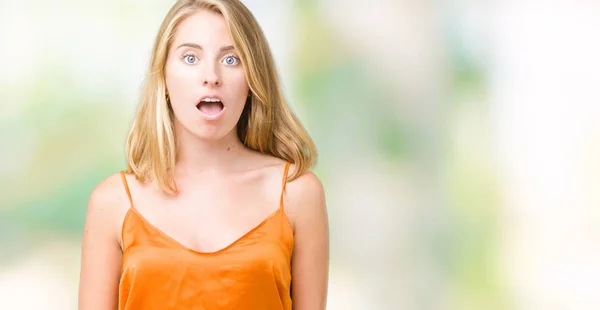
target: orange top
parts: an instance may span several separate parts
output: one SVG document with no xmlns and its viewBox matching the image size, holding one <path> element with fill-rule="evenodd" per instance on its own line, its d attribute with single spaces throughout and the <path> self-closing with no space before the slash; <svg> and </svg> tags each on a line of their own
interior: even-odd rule
<svg viewBox="0 0 600 310">
<path fill-rule="evenodd" d="M 121 173 L 131 206 L 125 217 L 122 230 L 123 250 L 121 277 L 119 287 L 119 310 L 213 309 L 250 309 L 254 310 L 269 309 L 293 309 L 290 295 L 291 279 L 291 258 L 293 246 L 293 235 L 291 227 L 283 209 L 283 198 L 289 165 L 288 162 L 285 167 L 279 208 L 258 225 L 225 248 L 215 252 L 198 252 L 182 245 L 148 222 L 134 207 L 124 173 Z"/>
</svg>

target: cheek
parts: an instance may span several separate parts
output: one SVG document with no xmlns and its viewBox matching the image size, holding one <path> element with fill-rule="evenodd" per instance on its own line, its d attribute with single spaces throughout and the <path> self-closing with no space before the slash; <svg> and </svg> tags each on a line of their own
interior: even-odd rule
<svg viewBox="0 0 600 310">
<path fill-rule="evenodd" d="M 176 63 L 167 63 L 165 70 L 165 80 L 167 88 L 171 96 L 179 97 L 186 89 L 189 89 L 190 84 L 193 83 L 193 78 L 191 70 L 187 68 Z"/>
<path fill-rule="evenodd" d="M 166 86 L 170 100 L 170 105 L 178 119 L 186 118 L 188 106 L 187 102 L 189 101 L 191 85 L 190 79 L 184 70 L 176 65 L 165 67 L 165 80 Z"/>
<path fill-rule="evenodd" d="M 241 71 L 232 72 L 228 77 L 228 81 L 231 86 L 231 95 L 241 102 L 240 104 L 244 104 L 249 91 L 249 87 L 244 71 L 240 70 Z"/>
</svg>

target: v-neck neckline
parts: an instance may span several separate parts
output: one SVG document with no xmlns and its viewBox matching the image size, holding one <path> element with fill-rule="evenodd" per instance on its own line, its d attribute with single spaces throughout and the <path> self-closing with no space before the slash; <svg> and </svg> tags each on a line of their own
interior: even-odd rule
<svg viewBox="0 0 600 310">
<path fill-rule="evenodd" d="M 270 214 L 263 220 L 249 230 L 221 249 L 213 251 L 200 251 L 192 248 L 175 239 L 161 229 L 160 229 L 148 220 L 137 210 L 133 207 L 130 207 L 125 218 L 126 220 L 132 214 L 136 216 L 147 227 L 161 236 L 166 240 L 172 244 L 189 252 L 199 255 L 214 255 L 222 253 L 236 246 L 237 244 L 251 235 L 256 231 L 270 222 L 274 218 L 282 213 L 282 208 L 279 208 Z"/>
</svg>

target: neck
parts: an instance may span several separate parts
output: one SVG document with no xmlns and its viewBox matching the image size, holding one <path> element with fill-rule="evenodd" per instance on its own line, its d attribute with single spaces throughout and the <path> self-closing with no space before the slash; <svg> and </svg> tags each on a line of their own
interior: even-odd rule
<svg viewBox="0 0 600 310">
<path fill-rule="evenodd" d="M 241 154 L 247 151 L 245 147 L 238 138 L 235 129 L 224 137 L 218 140 L 207 140 L 198 138 L 191 135 L 180 132 L 177 135 L 179 144 L 177 158 L 176 175 L 183 176 L 188 176 L 200 173 L 213 172 L 221 172 L 231 170 L 235 163 L 238 162 Z"/>
</svg>

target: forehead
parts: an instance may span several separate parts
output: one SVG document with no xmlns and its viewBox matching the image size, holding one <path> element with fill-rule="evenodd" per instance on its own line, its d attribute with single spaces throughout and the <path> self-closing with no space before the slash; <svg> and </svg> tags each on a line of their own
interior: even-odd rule
<svg viewBox="0 0 600 310">
<path fill-rule="evenodd" d="M 206 45 L 215 44 L 220 45 L 232 43 L 231 35 L 227 24 L 223 16 L 219 13 L 209 10 L 203 9 L 185 18 L 179 25 L 176 31 L 174 41 L 176 46 L 182 43 L 194 43 L 202 45 Z"/>
</svg>

